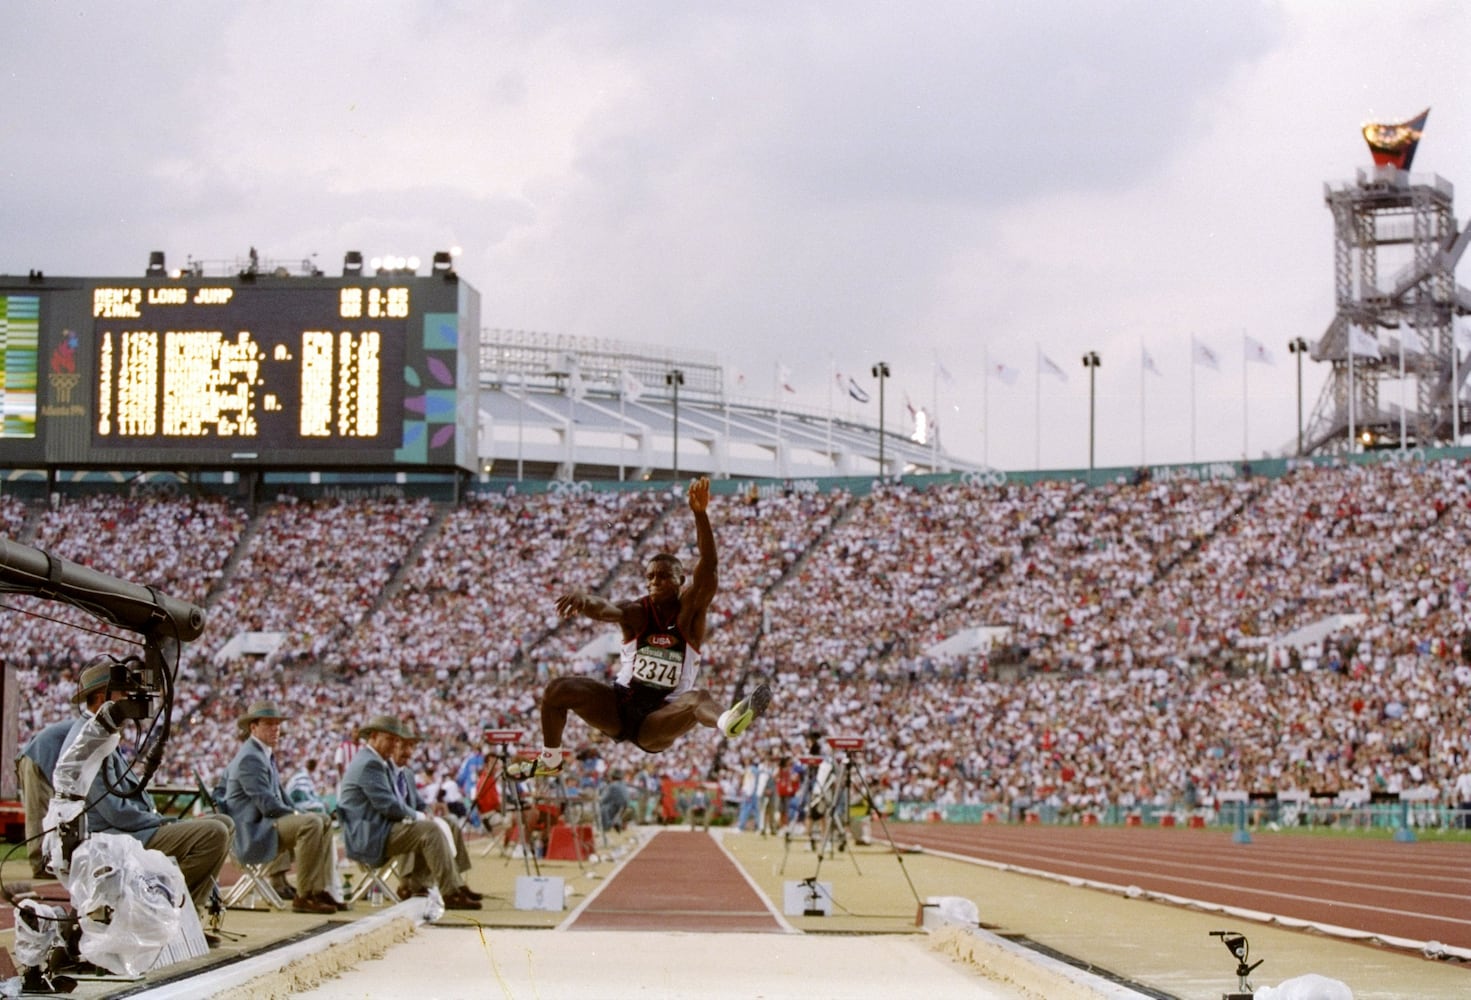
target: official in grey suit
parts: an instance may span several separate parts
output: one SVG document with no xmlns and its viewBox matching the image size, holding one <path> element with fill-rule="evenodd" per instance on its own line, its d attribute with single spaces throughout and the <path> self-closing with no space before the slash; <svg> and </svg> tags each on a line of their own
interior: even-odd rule
<svg viewBox="0 0 1471 1000">
<path fill-rule="evenodd" d="M 415 774 L 410 762 L 417 747 L 424 737 L 405 721 L 392 760 L 395 789 L 408 807 L 418 812 L 430 814 L 433 806 L 425 800 L 418 790 Z M 435 817 L 445 824 L 440 830 L 448 830 L 454 847 L 453 856 L 456 869 L 461 875 L 470 869 L 471 863 L 460 827 L 454 822 L 443 817 Z M 427 874 L 407 866 L 400 866 L 401 881 L 397 890 L 399 897 L 423 894 L 428 889 L 420 875 Z M 478 900 L 482 897 L 467 887 L 467 893 Z"/>
<path fill-rule="evenodd" d="M 482 905 L 468 890 L 456 868 L 449 844 L 438 828 L 423 812 L 412 808 L 400 798 L 394 786 L 392 761 L 401 735 L 407 732 L 400 721 L 388 715 L 376 716 L 359 728 L 357 736 L 365 741 L 345 770 L 339 793 L 339 811 L 347 857 L 377 867 L 396 855 L 411 854 L 413 872 L 423 873 L 425 884 L 437 887 L 447 909 L 480 910 Z"/>
<path fill-rule="evenodd" d="M 203 911 L 229 848 L 234 826 L 227 816 L 211 815 L 188 819 L 168 819 L 157 812 L 150 794 L 129 772 L 129 764 L 120 751 L 114 750 L 105 760 L 89 790 L 87 816 L 89 832 L 130 834 L 146 847 L 171 857 L 178 865 L 196 907 Z M 86 714 L 72 724 L 61 753 L 75 741 L 85 723 L 108 701 L 126 697 L 124 692 L 113 692 L 109 687 L 110 665 L 100 664 L 85 669 L 82 676 Z"/>
<path fill-rule="evenodd" d="M 286 716 L 272 703 L 258 701 L 236 722 L 242 743 L 226 771 L 224 800 L 219 804 L 235 823 L 233 850 L 238 860 L 249 865 L 273 862 L 269 870 L 277 892 L 291 900 L 295 912 L 323 914 L 337 913 L 338 902 L 325 890 L 333 869 L 331 822 L 325 814 L 296 812 L 287 800 L 274 756 Z M 297 871 L 297 888 L 293 890 L 285 878 L 294 858 Z"/>
</svg>

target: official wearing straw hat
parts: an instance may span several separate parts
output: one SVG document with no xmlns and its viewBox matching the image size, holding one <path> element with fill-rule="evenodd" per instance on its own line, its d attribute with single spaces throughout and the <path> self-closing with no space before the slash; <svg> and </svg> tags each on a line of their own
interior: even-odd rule
<svg viewBox="0 0 1471 1000">
<path fill-rule="evenodd" d="M 398 742 L 390 759 L 395 789 L 408 808 L 427 815 L 432 807 L 418 791 L 414 770 L 409 764 L 415 750 L 425 737 L 406 721 L 401 723 Z M 459 827 L 433 815 L 430 819 L 450 843 L 456 869 L 462 875 L 470 869 L 471 861 Z M 401 881 L 397 889 L 400 896 L 423 894 L 428 888 L 422 881 L 428 873 L 404 864 L 400 869 Z M 466 886 L 466 893 L 476 900 L 483 898 Z"/>
<path fill-rule="evenodd" d="M 294 911 L 321 914 L 336 914 L 339 905 L 327 891 L 333 864 L 330 820 L 325 814 L 296 812 L 286 797 L 274 756 L 283 724 L 290 718 L 275 705 L 264 701 L 255 703 L 236 721 L 241 744 L 226 772 L 224 799 L 220 806 L 236 821 L 232 848 L 237 859 L 246 864 L 272 863 L 269 870 L 276 892 L 292 901 Z M 294 857 L 297 870 L 297 886 L 294 891 L 285 879 Z"/>
<path fill-rule="evenodd" d="M 457 870 L 446 838 L 424 813 L 405 804 L 394 789 L 392 760 L 400 740 L 411 735 L 399 719 L 380 714 L 359 727 L 358 736 L 365 741 L 346 769 L 339 793 L 339 809 L 347 857 L 377 869 L 390 857 L 412 854 L 412 870 L 423 874 L 425 884 L 438 887 L 447 909 L 481 910 L 481 903 L 469 892 Z"/>
</svg>

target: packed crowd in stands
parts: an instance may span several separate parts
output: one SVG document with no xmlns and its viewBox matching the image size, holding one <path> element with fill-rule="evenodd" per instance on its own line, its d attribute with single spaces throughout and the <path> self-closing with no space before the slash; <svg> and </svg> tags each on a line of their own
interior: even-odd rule
<svg viewBox="0 0 1471 1000">
<path fill-rule="evenodd" d="M 941 804 L 1047 805 L 1063 816 L 1140 803 L 1209 807 L 1223 792 L 1300 790 L 1353 797 L 1418 789 L 1451 806 L 1451 786 L 1471 765 L 1471 605 L 1471 465 L 1445 461 L 1301 467 L 1283 477 L 987 486 L 882 484 L 866 494 L 768 490 L 719 494 L 712 500 L 721 588 L 712 610 L 702 682 L 723 702 L 764 676 L 777 692 L 770 714 L 736 742 L 699 729 L 659 756 L 609 741 L 574 720 L 566 740 L 630 775 L 718 779 L 734 797 L 745 765 L 810 752 L 816 734 L 866 736 L 865 773 L 886 798 Z M 236 750 L 233 721 L 251 701 L 273 701 L 294 717 L 282 745 L 285 773 L 315 758 L 324 787 L 349 758 L 353 729 L 372 714 L 399 714 L 428 735 L 417 762 L 426 783 L 459 773 L 485 727 L 516 727 L 536 746 L 538 696 L 548 677 L 573 671 L 605 676 L 614 650 L 608 626 L 556 617 L 555 597 L 579 588 L 627 601 L 642 592 L 641 561 L 661 550 L 694 562 L 693 533 L 680 488 L 641 491 L 472 495 L 453 507 L 414 500 L 279 500 L 253 513 L 222 499 L 91 496 L 34 508 L 0 497 L 0 524 L 6 536 L 209 608 L 207 635 L 187 647 L 177 675 L 171 747 L 158 779 L 170 783 L 212 782 Z M 21 674 L 20 738 L 67 714 L 79 667 L 93 652 L 137 653 L 131 635 L 100 627 L 96 620 L 56 603 L 6 594 L 7 659 Z M 1010 629 L 1001 644 L 938 657 L 930 648 L 980 624 Z M 227 643 L 242 631 L 283 634 L 270 655 L 231 655 Z M 1281 637 L 1334 616 L 1352 616 L 1296 646 Z"/>
</svg>

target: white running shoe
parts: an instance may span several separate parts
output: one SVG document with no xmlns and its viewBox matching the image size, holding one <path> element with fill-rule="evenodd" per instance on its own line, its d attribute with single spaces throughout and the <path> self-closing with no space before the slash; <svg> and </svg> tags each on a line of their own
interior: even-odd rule
<svg viewBox="0 0 1471 1000">
<path fill-rule="evenodd" d="M 728 738 L 733 738 L 745 732 L 754 720 L 762 716 L 766 712 L 771 700 L 770 686 L 762 682 L 749 696 L 739 701 L 720 715 L 717 724 L 721 732 Z"/>
</svg>

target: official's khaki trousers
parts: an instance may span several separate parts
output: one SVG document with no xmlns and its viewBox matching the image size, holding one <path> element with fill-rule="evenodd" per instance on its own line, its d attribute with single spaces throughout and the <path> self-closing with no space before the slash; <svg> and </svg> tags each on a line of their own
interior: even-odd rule
<svg viewBox="0 0 1471 1000">
<path fill-rule="evenodd" d="M 325 891 L 331 877 L 334 859 L 330 817 L 319 813 L 294 813 L 274 819 L 281 853 L 268 871 L 272 876 L 283 880 L 294 859 L 296 871 L 296 891 L 303 896 Z"/>
<path fill-rule="evenodd" d="M 197 909 L 203 910 L 207 905 L 212 885 L 226 858 L 233 836 L 234 824 L 227 815 L 212 814 L 195 818 L 166 823 L 160 826 L 148 840 L 147 847 L 170 856 L 178 865 Z"/>
<path fill-rule="evenodd" d="M 449 845 L 437 825 L 430 819 L 394 824 L 387 839 L 386 854 L 390 857 L 408 853 L 412 859 L 411 869 L 415 874 L 415 881 L 424 886 L 437 886 L 442 894 L 446 895 L 463 887 L 464 883 L 457 870 Z"/>
</svg>

